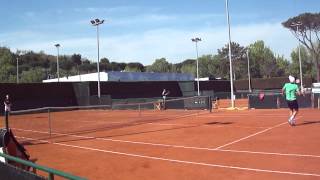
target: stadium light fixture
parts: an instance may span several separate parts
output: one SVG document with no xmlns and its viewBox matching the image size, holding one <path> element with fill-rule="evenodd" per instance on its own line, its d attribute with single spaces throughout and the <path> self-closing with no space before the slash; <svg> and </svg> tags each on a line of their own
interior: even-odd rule
<svg viewBox="0 0 320 180">
<path fill-rule="evenodd" d="M 60 81 L 59 78 L 60 80 L 59 73 L 59 52 L 60 44 L 56 44 L 54 45 L 57 49 L 57 73 L 58 83 Z"/>
<path fill-rule="evenodd" d="M 195 43 L 196 48 L 197 62 L 196 60 L 197 64 L 196 62 L 197 66 L 196 68 L 197 74 L 197 92 L 198 96 L 200 96 L 199 83 L 199 64 L 198 59 L 199 61 L 198 54 L 198 47 L 197 43 L 202 40 L 200 39 L 202 38 L 195 37 L 197 38 L 193 38 L 191 39 L 193 43 L 194 41 Z"/>
<path fill-rule="evenodd" d="M 232 66 L 232 59 L 231 54 L 232 56 L 231 49 L 231 35 L 230 24 L 229 11 L 228 4 L 228 0 L 225 1 L 226 11 L 227 19 L 228 29 L 229 45 L 229 57 L 230 73 L 230 85 L 231 99 L 230 97 L 231 101 L 231 105 L 233 109 L 235 107 L 234 100 L 233 83 L 233 78 L 232 71 L 233 73 Z"/>
<path fill-rule="evenodd" d="M 301 47 L 300 42 L 300 41 L 298 38 L 298 53 L 299 63 L 300 79 L 300 85 L 302 92 L 303 90 L 303 85 L 302 70 L 302 65 L 301 58 L 301 54 L 300 45 Z M 290 25 L 293 27 L 296 27 L 297 34 L 299 32 L 299 28 L 302 24 L 302 23 L 298 21 L 299 22 L 294 22 Z"/>
<path fill-rule="evenodd" d="M 99 54 L 99 25 L 103 24 L 104 22 L 104 20 L 96 19 L 90 21 L 92 25 L 98 27 L 96 28 L 97 30 L 97 50 L 98 48 L 97 54 L 98 52 L 97 56 L 98 54 L 97 59 L 97 63 L 98 79 L 98 96 L 99 100 L 101 96 L 100 87 L 100 77 L 99 62 L 99 57 L 100 59 Z"/>
</svg>

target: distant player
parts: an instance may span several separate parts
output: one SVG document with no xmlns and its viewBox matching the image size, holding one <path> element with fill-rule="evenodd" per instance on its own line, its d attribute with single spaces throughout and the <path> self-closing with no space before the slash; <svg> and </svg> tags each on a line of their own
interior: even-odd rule
<svg viewBox="0 0 320 180">
<path fill-rule="evenodd" d="M 164 88 L 162 92 L 163 102 L 163 109 L 166 109 L 166 98 L 170 93 L 171 92 L 165 89 Z"/>
<path fill-rule="evenodd" d="M 6 110 L 4 111 L 9 113 L 11 110 L 11 101 L 10 103 L 9 95 L 6 95 L 4 102 L 5 109 Z"/>
<path fill-rule="evenodd" d="M 259 100 L 262 101 L 263 101 L 265 96 L 264 92 L 260 92 L 259 95 Z"/>
<path fill-rule="evenodd" d="M 6 127 L 8 130 L 8 117 L 11 110 L 11 104 L 12 106 L 10 99 L 9 100 L 9 95 L 6 95 L 4 102 L 5 119 Z"/>
<path fill-rule="evenodd" d="M 296 95 L 300 95 L 299 87 L 298 86 L 295 81 L 295 79 L 294 77 L 290 75 L 289 78 L 289 83 L 285 83 L 285 84 L 282 89 L 282 94 L 284 94 L 286 98 L 287 103 L 290 110 L 290 116 L 288 120 L 289 124 L 292 126 L 294 126 L 296 122 L 295 123 L 295 118 L 298 113 L 299 108 Z"/>
</svg>

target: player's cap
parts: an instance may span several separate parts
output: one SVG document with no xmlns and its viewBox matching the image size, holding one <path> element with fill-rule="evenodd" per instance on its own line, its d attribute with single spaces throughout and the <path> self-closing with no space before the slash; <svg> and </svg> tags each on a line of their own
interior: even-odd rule
<svg viewBox="0 0 320 180">
<path fill-rule="evenodd" d="M 288 76 L 290 83 L 294 83 L 295 82 L 295 78 L 293 76 L 289 75 L 289 78 Z"/>
</svg>

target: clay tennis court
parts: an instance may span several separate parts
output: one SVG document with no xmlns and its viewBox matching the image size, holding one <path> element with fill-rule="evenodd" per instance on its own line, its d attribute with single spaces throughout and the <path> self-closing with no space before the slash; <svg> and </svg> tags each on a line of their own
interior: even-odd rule
<svg viewBox="0 0 320 180">
<path fill-rule="evenodd" d="M 132 110 L 88 110 L 57 112 L 51 114 L 51 138 L 48 131 L 47 113 L 11 116 L 10 125 L 19 141 L 22 142 L 32 157 L 38 158 L 37 164 L 44 165 L 90 179 L 134 180 L 149 179 L 164 179 L 168 180 L 185 179 L 287 179 L 295 180 L 312 179 L 320 179 L 320 132 L 319 109 L 301 109 L 297 122 L 297 126 L 292 127 L 287 124 L 288 109 L 270 109 L 268 110 L 215 110 L 211 112 L 203 110 L 171 110 L 161 111 L 151 110 L 139 112 Z"/>
</svg>

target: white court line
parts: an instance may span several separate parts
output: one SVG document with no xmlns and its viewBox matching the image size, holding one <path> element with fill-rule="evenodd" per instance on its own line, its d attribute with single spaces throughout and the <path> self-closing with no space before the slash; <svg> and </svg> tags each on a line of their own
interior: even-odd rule
<svg viewBox="0 0 320 180">
<path fill-rule="evenodd" d="M 192 124 L 190 123 L 186 124 L 170 123 L 146 123 L 151 125 L 168 126 L 178 126 L 185 127 L 200 126 L 198 127 L 202 126 L 217 127 L 226 127 L 222 124 L 218 124 L 220 123 L 211 125 L 209 124 Z M 258 127 L 250 126 L 233 126 L 231 127 L 246 128 L 253 128 L 262 129 L 260 128 L 264 129 L 269 127 L 263 126 L 256 126 Z"/>
<path fill-rule="evenodd" d="M 223 145 L 216 148 L 214 149 L 218 149 L 217 150 L 230 145 L 244 140 L 257 135 L 265 132 L 280 126 L 289 123 L 287 122 L 283 122 L 285 123 L 281 123 L 272 127 L 266 129 L 250 135 L 237 140 L 231 142 Z"/>
<path fill-rule="evenodd" d="M 88 136 L 83 136 L 67 134 L 59 133 L 52 133 L 52 134 L 72 137 L 76 137 L 84 139 L 94 139 L 98 140 L 115 142 L 124 143 L 136 144 L 162 147 L 179 148 L 184 149 L 199 150 L 203 150 L 220 152 L 224 152 L 243 153 L 252 154 L 271 155 L 283 156 L 300 157 L 305 157 L 320 158 L 320 155 L 297 154 L 289 153 L 282 153 L 268 152 L 254 151 L 234 150 L 225 150 L 213 148 L 196 147 L 192 146 L 175 145 L 156 143 L 152 143 L 137 141 L 120 140 L 116 139 L 108 138 L 100 138 Z M 44 132 L 38 131 L 28 130 L 16 129 L 16 130 L 33 132 L 45 134 L 49 134 L 48 132 Z"/>
<path fill-rule="evenodd" d="M 214 113 L 210 114 L 206 114 L 210 116 L 211 115 L 212 118 L 212 116 L 219 117 L 233 117 L 246 116 L 250 116 L 249 112 L 248 114 L 228 114 L 224 115 L 220 114 L 215 114 Z M 288 117 L 288 115 L 282 115 L 266 114 L 260 114 L 256 115 L 253 116 L 257 117 L 263 117 L 267 116 L 274 117 Z"/>
<path fill-rule="evenodd" d="M 81 122 L 86 123 L 106 123 L 106 121 L 104 120 L 97 120 L 99 121 L 95 120 L 93 121 L 83 120 L 79 121 L 77 120 L 73 120 L 67 119 L 69 120 L 62 120 L 65 122 L 76 122 L 83 123 Z M 107 123 L 114 124 L 119 124 L 124 122 L 119 122 L 107 121 Z"/>
<path fill-rule="evenodd" d="M 184 124 L 170 123 L 146 123 L 152 125 L 167 126 L 178 126 L 187 127 L 191 125 L 194 125 L 192 124 Z M 196 125 L 198 124 L 193 124 Z"/>
<path fill-rule="evenodd" d="M 234 169 L 239 170 L 250 171 L 259 172 L 272 173 L 283 174 L 294 175 L 307 176 L 311 176 L 320 177 L 320 174 L 310 173 L 305 173 L 286 171 L 281 171 L 262 169 L 252 168 L 248 168 L 236 166 L 231 166 L 215 164 L 198 162 L 173 159 L 157 157 L 153 156 L 141 155 L 137 154 L 120 152 L 116 151 L 104 150 L 102 149 L 92 148 L 81 146 L 72 145 L 61 143 L 53 143 L 51 144 L 57 145 L 87 150 L 114 154 L 135 157 L 148 159 L 165 161 L 178 163 L 196 165 L 206 166 L 213 167 L 229 169 Z M 47 141 L 39 140 L 42 142 L 50 143 L 51 142 Z M 32 139 L 30 138 L 25 138 L 26 139 Z M 24 138 L 24 137 L 18 137 L 20 138 Z"/>
</svg>

